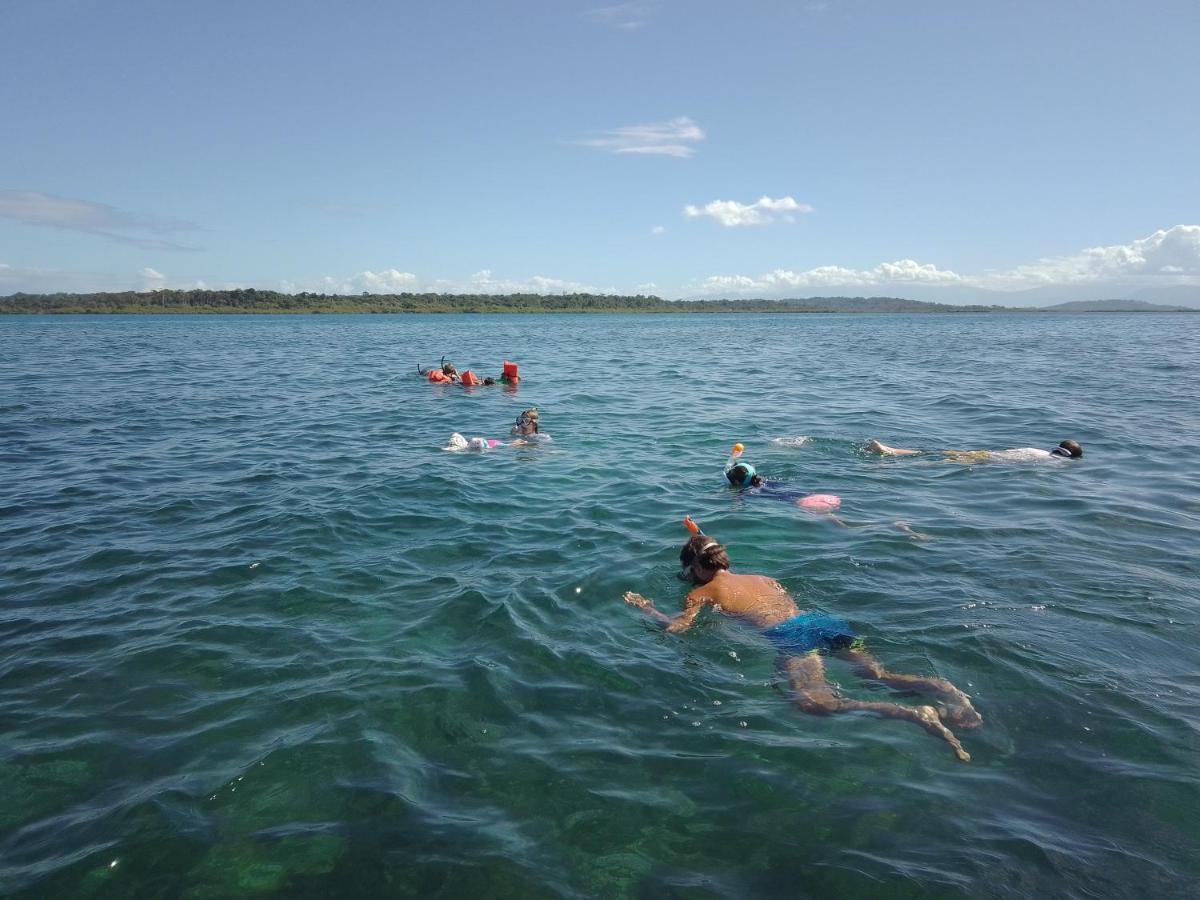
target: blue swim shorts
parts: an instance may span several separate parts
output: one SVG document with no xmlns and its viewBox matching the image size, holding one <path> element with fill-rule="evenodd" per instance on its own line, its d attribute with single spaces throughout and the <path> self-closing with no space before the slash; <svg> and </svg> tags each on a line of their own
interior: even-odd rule
<svg viewBox="0 0 1200 900">
<path fill-rule="evenodd" d="M 806 653 L 815 650 L 836 650 L 858 648 L 862 640 L 855 635 L 846 621 L 839 618 L 820 613 L 811 612 L 796 616 L 766 630 L 762 633 L 780 652 L 796 654 Z"/>
</svg>

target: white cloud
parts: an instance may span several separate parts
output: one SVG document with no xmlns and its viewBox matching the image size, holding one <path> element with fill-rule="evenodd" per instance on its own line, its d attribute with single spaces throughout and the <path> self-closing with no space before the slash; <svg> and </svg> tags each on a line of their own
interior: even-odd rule
<svg viewBox="0 0 1200 900">
<path fill-rule="evenodd" d="M 140 282 L 139 290 L 146 291 L 151 291 L 161 289 L 166 286 L 166 278 L 161 272 L 149 267 L 145 267 L 139 272 Z"/>
<path fill-rule="evenodd" d="M 629 126 L 605 132 L 599 137 L 582 140 L 580 144 L 613 153 L 622 154 L 659 155 L 679 158 L 694 156 L 695 149 L 693 145 L 705 139 L 705 134 L 690 118 L 683 116 L 664 122 Z"/>
<path fill-rule="evenodd" d="M 645 2 L 629 2 L 590 9 L 583 13 L 584 17 L 597 24 L 621 30 L 636 30 L 645 26 L 656 9 L 657 4 Z"/>
<path fill-rule="evenodd" d="M 911 260 L 900 260 L 895 262 L 885 263 L 868 270 L 856 270 L 833 266 L 823 266 L 799 272 L 780 269 L 755 277 L 738 275 L 730 276 L 710 276 L 702 281 L 697 289 L 701 293 L 710 294 L 727 293 L 776 293 L 789 290 L 837 288 L 858 288 L 897 284 L 948 285 L 962 284 L 963 280 L 958 274 Z"/>
<path fill-rule="evenodd" d="M 467 292 L 496 294 L 525 293 L 547 294 L 556 293 L 587 293 L 596 292 L 596 288 L 587 284 L 545 276 L 535 275 L 525 279 L 501 279 L 494 276 L 491 270 L 485 269 L 473 274 L 465 287 Z M 438 282 L 438 290 L 457 290 L 454 282 Z"/>
<path fill-rule="evenodd" d="M 806 213 L 814 211 L 810 205 L 799 203 L 791 196 L 774 199 L 764 196 L 752 204 L 743 204 L 736 201 L 715 200 L 702 207 L 688 205 L 684 207 L 683 214 L 689 218 L 708 217 L 727 227 L 763 225 L 776 221 L 795 222 L 793 213 Z"/>
<path fill-rule="evenodd" d="M 651 234 L 656 236 L 662 234 L 666 232 L 666 227 L 659 225 L 655 225 L 651 230 Z"/>
<path fill-rule="evenodd" d="M 1016 291 L 1034 288 L 1108 284 L 1126 287 L 1200 283 L 1200 225 L 1178 225 L 1124 245 L 1089 248 L 1070 256 L 1047 258 L 1005 271 L 963 274 L 906 258 L 861 270 L 828 265 L 798 272 L 780 268 L 758 276 L 734 275 L 711 275 L 687 289 L 700 294 L 768 294 L 807 289 L 879 289 L 909 286 L 977 288 L 998 291 Z"/>
<path fill-rule="evenodd" d="M 72 198 L 65 198 L 33 191 L 2 190 L 0 194 L 0 216 L 23 224 L 72 231 L 101 237 L 107 240 L 151 250 L 194 251 L 200 249 L 149 236 L 199 229 L 194 223 L 126 212 L 104 204 Z"/>
<path fill-rule="evenodd" d="M 366 270 L 351 279 L 361 285 L 361 289 L 374 293 L 390 293 L 410 291 L 418 284 L 417 276 L 408 272 L 402 272 L 393 268 L 377 273 Z"/>
<path fill-rule="evenodd" d="M 1076 255 L 1041 259 L 1036 263 L 1019 266 L 1007 272 L 987 273 L 978 279 L 979 285 L 1003 290 L 1053 285 L 1084 284 L 1110 280 L 1135 281 L 1152 281 L 1159 276 L 1200 276 L 1200 225 L 1177 225 L 1124 245 L 1088 248 Z"/>
</svg>

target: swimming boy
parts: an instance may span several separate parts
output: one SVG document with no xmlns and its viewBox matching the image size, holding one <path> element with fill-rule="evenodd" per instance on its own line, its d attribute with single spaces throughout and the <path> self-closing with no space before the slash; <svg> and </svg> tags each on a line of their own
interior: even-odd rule
<svg viewBox="0 0 1200 900">
<path fill-rule="evenodd" d="M 1049 451 L 1037 448 L 1018 448 L 1003 450 L 981 450 L 969 451 L 949 450 L 941 451 L 946 457 L 957 462 L 1012 461 L 1028 461 L 1055 458 L 1080 458 L 1084 455 L 1081 445 L 1073 440 L 1063 440 L 1056 447 Z M 883 444 L 877 440 L 872 440 L 865 445 L 865 449 L 869 452 L 890 456 L 915 455 L 930 452 L 918 449 L 895 448 Z"/>
<path fill-rule="evenodd" d="M 661 613 L 648 599 L 629 591 L 622 599 L 652 615 L 670 634 L 688 631 L 706 605 L 743 621 L 761 632 L 777 651 L 777 668 L 788 680 L 794 702 L 804 712 L 817 715 L 862 711 L 913 723 L 950 744 L 959 760 L 969 762 L 970 756 L 945 723 L 966 729 L 978 727 L 983 721 L 964 693 L 944 679 L 888 672 L 865 648 L 843 620 L 818 613 L 802 612 L 779 582 L 761 575 L 731 573 L 727 551 L 715 539 L 698 533 L 679 552 L 684 576 L 699 586 L 687 595 L 682 613 L 673 617 Z M 851 663 L 862 676 L 894 688 L 932 695 L 938 699 L 938 707 L 926 705 L 912 707 L 890 702 L 862 701 L 841 697 L 826 679 L 822 652 L 830 652 Z"/>
</svg>

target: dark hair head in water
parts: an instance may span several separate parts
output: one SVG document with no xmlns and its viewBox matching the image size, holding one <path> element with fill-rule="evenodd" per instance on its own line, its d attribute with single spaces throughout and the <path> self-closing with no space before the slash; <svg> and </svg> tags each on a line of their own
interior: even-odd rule
<svg viewBox="0 0 1200 900">
<path fill-rule="evenodd" d="M 1064 440 L 1051 452 L 1055 455 L 1072 458 L 1080 458 L 1084 455 L 1081 445 L 1077 442 L 1073 440 Z"/>
<path fill-rule="evenodd" d="M 694 536 L 685 544 L 680 553 L 680 558 L 685 574 L 690 570 L 694 572 L 696 566 L 714 572 L 729 569 L 730 563 L 726 550 L 720 543 L 706 535 L 700 534 Z"/>
<path fill-rule="evenodd" d="M 734 486 L 741 487 L 749 486 L 753 481 L 756 476 L 755 468 L 746 463 L 738 463 L 725 471 L 725 474 L 729 482 Z"/>
</svg>

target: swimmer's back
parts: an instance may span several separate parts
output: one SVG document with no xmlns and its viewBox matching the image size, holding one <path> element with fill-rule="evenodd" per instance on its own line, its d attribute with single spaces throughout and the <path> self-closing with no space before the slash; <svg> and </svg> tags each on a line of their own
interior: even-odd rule
<svg viewBox="0 0 1200 900">
<path fill-rule="evenodd" d="M 717 605 L 726 614 L 741 618 L 760 629 L 765 629 L 798 615 L 800 611 L 786 590 L 775 580 L 765 576 L 749 574 L 736 574 L 725 570 L 718 573 L 710 582 L 695 589 L 689 595 L 689 599 L 706 599 Z"/>
</svg>

